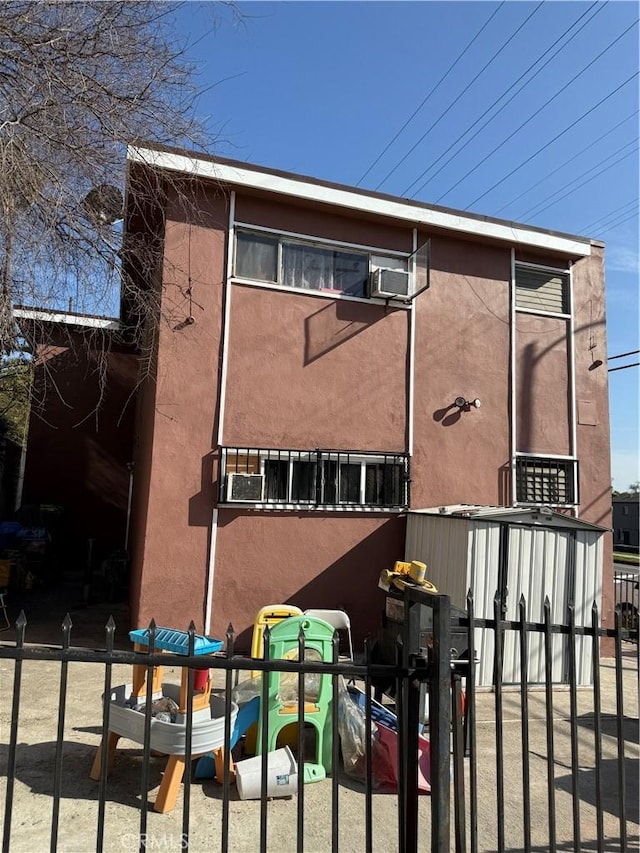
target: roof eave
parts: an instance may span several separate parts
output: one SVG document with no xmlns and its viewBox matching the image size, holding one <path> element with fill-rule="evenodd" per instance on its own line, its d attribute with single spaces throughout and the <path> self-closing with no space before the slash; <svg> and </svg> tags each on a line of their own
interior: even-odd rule
<svg viewBox="0 0 640 853">
<path fill-rule="evenodd" d="M 195 153 L 129 146 L 127 154 L 129 161 L 152 167 L 181 173 L 192 177 L 213 180 L 228 186 L 239 186 L 278 194 L 402 221 L 414 227 L 436 228 L 521 246 L 559 253 L 573 257 L 584 257 L 591 255 L 592 243 L 588 238 L 537 229 L 525 225 L 417 203 L 401 198 L 363 191 L 347 186 L 326 183 L 294 174 L 258 168 L 241 162 L 206 157 Z"/>
</svg>

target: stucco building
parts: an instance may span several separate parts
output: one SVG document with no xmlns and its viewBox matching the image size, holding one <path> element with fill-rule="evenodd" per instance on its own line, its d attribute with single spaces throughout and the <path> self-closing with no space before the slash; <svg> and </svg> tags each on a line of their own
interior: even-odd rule
<svg viewBox="0 0 640 853">
<path fill-rule="evenodd" d="M 375 628 L 379 614 L 377 574 L 404 555 L 405 508 L 464 502 L 497 505 L 547 504 L 609 528 L 609 440 L 606 369 L 593 366 L 593 344 L 605 348 L 603 246 L 590 240 L 438 208 L 239 163 L 173 151 L 130 150 L 128 238 L 153 231 L 159 242 L 158 265 L 143 285 L 162 288 L 162 305 L 151 374 L 141 388 L 138 412 L 131 531 L 133 622 L 195 620 L 219 636 L 231 621 L 240 632 L 249 627 L 260 605 L 287 601 L 303 607 L 342 606 L 349 610 L 359 635 Z M 137 191 L 151 171 L 165 186 L 162 209 L 136 206 Z M 605 577 L 604 613 L 611 612 Z"/>
<path fill-rule="evenodd" d="M 609 529 L 611 514 L 607 374 L 592 353 L 606 351 L 603 246 L 592 240 L 437 207 L 241 163 L 179 151 L 130 149 L 124 248 L 147 241 L 157 262 L 128 270 L 139 287 L 159 295 L 159 316 L 151 331 L 137 398 L 132 456 L 133 488 L 129 517 L 132 622 L 184 625 L 193 617 L 199 627 L 221 637 L 231 621 L 239 633 L 250 627 L 258 607 L 282 601 L 305 607 L 343 607 L 350 613 L 357 638 L 376 628 L 380 610 L 379 573 L 405 554 L 406 509 L 463 503 L 503 506 L 549 506 Z M 608 533 L 604 570 L 603 616 L 611 620 L 611 547 Z M 124 299 L 122 320 L 129 323 L 131 307 Z"/>
</svg>

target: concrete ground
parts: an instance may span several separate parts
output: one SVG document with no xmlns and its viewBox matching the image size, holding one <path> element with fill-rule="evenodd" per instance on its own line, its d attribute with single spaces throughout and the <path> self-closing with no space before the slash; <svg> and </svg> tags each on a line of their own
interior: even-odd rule
<svg viewBox="0 0 640 853">
<path fill-rule="evenodd" d="M 11 830 L 11 852 L 30 853 L 49 850 L 60 665 L 47 662 L 24 662 L 19 718 L 17 764 Z M 89 771 L 100 740 L 104 673 L 100 664 L 70 664 L 68 690 L 58 851 L 82 853 L 95 849 L 98 808 L 98 783 L 89 780 Z M 589 851 L 597 849 L 592 691 L 578 691 L 578 737 L 581 846 L 574 847 L 571 787 L 571 745 L 568 690 L 554 691 L 554 779 L 557 849 Z M 133 742 L 122 741 L 107 787 L 104 850 L 109 851 L 135 851 L 138 844 L 142 748 Z M 477 705 L 478 850 L 496 851 L 497 817 L 494 698 L 492 693 L 479 693 Z M 603 817 L 606 853 L 620 850 L 614 661 L 602 660 Z M 504 695 L 505 833 L 506 851 L 523 850 L 522 747 L 518 692 Z M 532 850 L 549 850 L 545 708 L 544 692 L 532 690 L 529 695 L 529 740 Z M 638 850 L 638 685 L 636 648 L 627 646 L 624 655 L 624 740 L 626 775 L 626 819 L 630 850 Z M 211 852 L 220 848 L 222 788 L 213 780 L 191 784 L 189 850 Z M 149 772 L 147 850 L 182 850 L 182 792 L 175 809 L 165 816 L 152 811 L 166 759 L 153 756 Z M 305 851 L 319 853 L 331 849 L 331 781 L 325 781 L 305 786 Z M 339 823 L 341 853 L 364 850 L 365 799 L 362 785 L 340 774 Z M 260 803 L 240 800 L 232 788 L 229 851 L 253 853 L 259 849 Z M 296 850 L 297 796 L 268 803 L 268 848 L 283 853 Z M 13 661 L 0 660 L 0 804 L 4 813 L 7 757 L 13 684 Z M 397 801 L 394 794 L 373 795 L 374 851 L 397 851 Z M 104 646 L 97 626 L 105 622 L 108 608 L 75 612 L 72 645 Z M 420 850 L 430 850 L 430 797 L 420 799 Z M 26 639 L 53 644 L 60 636 L 42 621 L 34 620 Z M 130 667 L 114 666 L 112 685 L 131 682 Z M 466 758 L 466 790 L 468 803 L 470 769 Z M 167 680 L 179 680 L 178 670 L 166 673 Z M 0 635 L 0 643 L 11 641 L 12 631 Z M 126 648 L 127 638 L 124 632 L 119 644 Z"/>
</svg>

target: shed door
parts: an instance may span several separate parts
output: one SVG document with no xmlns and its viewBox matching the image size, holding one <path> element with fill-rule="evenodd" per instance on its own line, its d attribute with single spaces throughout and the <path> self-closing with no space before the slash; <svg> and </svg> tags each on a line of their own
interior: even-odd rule
<svg viewBox="0 0 640 853">
<path fill-rule="evenodd" d="M 519 608 L 520 597 L 524 596 L 527 607 L 527 622 L 544 622 L 544 601 L 547 596 L 551 604 L 551 624 L 566 624 L 568 603 L 572 592 L 574 538 L 571 531 L 556 529 L 532 528 L 510 526 L 509 531 L 506 600 L 506 620 L 520 619 Z M 527 633 L 528 645 L 528 683 L 543 683 L 545 678 L 544 637 L 542 633 Z M 518 631 L 505 631 L 503 681 L 507 683 L 520 683 L 520 639 Z M 554 683 L 567 682 L 567 635 L 552 634 L 552 678 Z"/>
</svg>

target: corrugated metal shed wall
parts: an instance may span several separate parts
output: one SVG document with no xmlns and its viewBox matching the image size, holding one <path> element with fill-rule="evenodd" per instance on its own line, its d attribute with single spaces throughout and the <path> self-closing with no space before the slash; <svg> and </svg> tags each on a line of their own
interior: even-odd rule
<svg viewBox="0 0 640 853">
<path fill-rule="evenodd" d="M 492 619 L 494 614 L 494 600 L 498 586 L 500 535 L 500 525 L 496 523 L 475 521 L 470 524 L 469 551 L 469 571 L 468 586 L 472 589 L 474 600 L 474 613 L 475 617 Z M 475 651 L 478 662 L 476 669 L 476 682 L 478 686 L 493 686 L 493 663 L 495 643 L 494 630 L 477 628 L 474 632 Z"/>
<path fill-rule="evenodd" d="M 569 589 L 570 556 L 572 548 L 572 535 L 568 530 L 520 527 L 514 525 L 509 527 L 509 546 L 506 619 L 517 621 L 519 617 L 519 604 L 521 596 L 525 597 L 527 622 L 544 622 L 544 600 L 548 596 L 551 606 L 551 623 L 566 623 Z M 518 632 L 508 630 L 505 637 L 503 678 L 506 683 L 520 683 L 520 640 Z M 543 683 L 545 676 L 544 635 L 531 633 L 528 638 L 528 679 L 530 683 Z M 552 679 L 557 683 L 566 680 L 566 637 L 555 633 L 552 638 Z"/>
<path fill-rule="evenodd" d="M 426 578 L 436 585 L 438 591 L 449 596 L 453 605 L 459 607 L 465 608 L 468 582 L 467 553 L 468 521 L 464 519 L 418 514 L 409 514 L 407 521 L 405 560 L 418 560 L 427 564 Z"/>
<path fill-rule="evenodd" d="M 602 583 L 603 537 L 590 531 L 577 531 L 576 536 L 575 561 L 575 587 L 574 594 L 576 625 L 591 625 L 593 603 L 596 603 L 600 614 L 602 602 Z M 576 637 L 576 676 L 579 684 L 591 684 L 593 676 L 592 665 L 592 639 L 588 637 Z"/>
<path fill-rule="evenodd" d="M 569 596 L 573 590 L 577 625 L 590 625 L 593 600 L 601 605 L 603 534 L 594 530 L 578 530 L 509 524 L 507 620 L 519 620 L 519 598 L 524 595 L 527 605 L 527 622 L 543 622 L 545 596 L 550 598 L 552 623 L 566 624 Z M 496 521 L 432 515 L 415 513 L 408 515 L 405 560 L 419 559 L 428 564 L 427 576 L 442 593 L 449 595 L 454 606 L 465 608 L 467 591 L 471 587 L 474 597 L 474 612 L 477 617 L 493 619 L 494 599 L 499 586 L 500 524 Z M 477 686 L 493 686 L 494 631 L 488 629 L 476 629 Z M 505 682 L 520 683 L 519 634 L 508 630 L 505 637 L 503 678 Z M 544 643 L 542 634 L 530 634 L 528 638 L 529 683 L 544 681 Z M 552 670 L 554 683 L 566 682 L 568 675 L 568 643 L 565 636 L 554 634 L 552 640 Z M 591 684 L 591 639 L 578 637 L 575 645 L 577 684 Z"/>
</svg>

